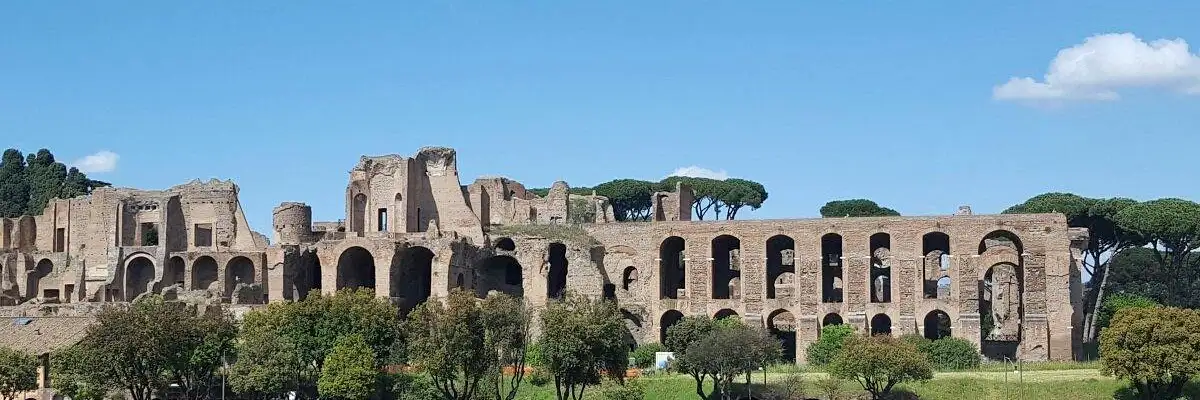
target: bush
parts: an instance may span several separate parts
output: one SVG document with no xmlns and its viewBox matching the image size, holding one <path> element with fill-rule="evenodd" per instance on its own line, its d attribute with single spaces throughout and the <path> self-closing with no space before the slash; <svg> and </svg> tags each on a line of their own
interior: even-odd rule
<svg viewBox="0 0 1200 400">
<path fill-rule="evenodd" d="M 600 398 L 604 400 L 645 400 L 645 391 L 643 386 L 638 380 L 632 380 L 623 385 L 613 381 L 609 380 L 600 387 Z"/>
<path fill-rule="evenodd" d="M 957 370 L 978 368 L 980 363 L 980 353 L 973 343 L 961 338 L 945 337 L 932 341 L 927 340 L 917 349 L 926 355 L 935 368 L 946 370 Z"/>
<path fill-rule="evenodd" d="M 803 377 L 797 374 L 787 376 L 781 380 L 775 380 L 767 384 L 766 387 L 764 398 L 770 400 L 802 400 L 807 398 L 804 391 L 804 384 Z"/>
<path fill-rule="evenodd" d="M 1121 293 L 1115 293 L 1110 295 L 1106 296 L 1101 306 L 1101 310 L 1097 316 L 1096 327 L 1100 331 L 1111 324 L 1111 319 L 1118 311 L 1128 308 L 1148 308 L 1160 306 L 1158 302 L 1151 298 L 1135 294 Z"/>
<path fill-rule="evenodd" d="M 855 380 L 877 400 L 885 398 L 889 395 L 896 384 L 911 381 L 921 381 L 933 379 L 933 368 L 927 357 L 909 343 L 887 336 L 875 336 L 873 337 L 852 337 L 846 341 L 844 348 L 829 366 L 830 375 L 840 378 Z"/>
<path fill-rule="evenodd" d="M 541 368 L 535 368 L 532 372 L 528 377 L 529 383 L 535 386 L 540 387 L 547 385 L 551 382 L 552 378 L 548 372 Z"/>
<path fill-rule="evenodd" d="M 825 398 L 829 400 L 836 400 L 842 396 L 842 390 L 843 380 L 833 376 L 829 376 L 828 378 L 822 379 L 815 382 L 815 385 L 819 392 L 824 395 Z"/>
<path fill-rule="evenodd" d="M 435 388 L 431 380 L 426 376 L 422 374 L 397 374 L 390 376 L 392 393 L 395 400 L 424 400 L 437 398 L 441 397 L 441 393 Z"/>
<path fill-rule="evenodd" d="M 1109 327 L 1100 333 L 1100 345 L 1102 372 L 1129 380 L 1143 399 L 1174 399 L 1179 397 L 1185 384 L 1200 373 L 1200 311 L 1174 308 L 1123 308 L 1115 314 Z"/>
<path fill-rule="evenodd" d="M 526 344 L 525 357 L 525 362 L 527 366 L 533 367 L 537 367 L 541 366 L 541 353 L 540 348 L 537 342 L 532 342 L 532 341 Z"/>
<path fill-rule="evenodd" d="M 637 347 L 631 354 L 634 360 L 635 367 L 643 369 L 653 367 L 656 360 L 656 353 L 666 351 L 665 347 L 658 343 L 647 343 Z"/>
<path fill-rule="evenodd" d="M 841 351 L 847 338 L 852 337 L 855 333 L 854 327 L 848 325 L 841 324 L 822 327 L 820 338 L 808 346 L 807 351 L 807 359 L 810 364 L 819 366 L 829 364 Z"/>
</svg>

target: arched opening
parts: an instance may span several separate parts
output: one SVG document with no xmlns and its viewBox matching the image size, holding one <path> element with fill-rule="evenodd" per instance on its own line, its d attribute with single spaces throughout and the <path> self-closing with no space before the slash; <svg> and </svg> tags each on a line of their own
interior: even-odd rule
<svg viewBox="0 0 1200 400">
<path fill-rule="evenodd" d="M 922 252 L 924 256 L 923 275 L 923 296 L 930 299 L 945 298 L 941 292 L 941 281 L 944 277 L 947 283 L 946 287 L 948 291 L 950 260 L 950 240 L 948 235 L 942 232 L 931 232 L 924 235 L 922 241 Z"/>
<path fill-rule="evenodd" d="M 558 299 L 562 298 L 567 286 L 568 266 L 568 261 L 566 255 L 567 250 L 566 245 L 559 243 L 552 243 L 548 246 L 549 258 L 549 274 L 547 278 L 547 298 Z"/>
<path fill-rule="evenodd" d="M 186 267 L 184 259 L 178 256 L 176 256 L 169 259 L 164 269 L 164 276 L 162 283 L 163 287 L 174 285 L 184 286 L 186 277 Z"/>
<path fill-rule="evenodd" d="M 407 228 L 404 224 L 405 207 L 403 207 L 403 197 L 401 193 L 396 193 L 393 202 L 391 210 L 393 211 L 389 214 L 392 221 L 390 224 L 392 231 L 399 232 L 407 232 Z"/>
<path fill-rule="evenodd" d="M 787 310 L 780 309 L 775 311 L 770 314 L 767 321 L 768 329 L 782 343 L 782 357 L 784 361 L 795 363 L 796 359 L 796 321 L 793 315 Z"/>
<path fill-rule="evenodd" d="M 660 298 L 665 299 L 677 299 L 680 291 L 685 289 L 685 260 L 683 254 L 685 250 L 685 241 L 681 237 L 673 236 L 664 240 L 660 246 Z"/>
<path fill-rule="evenodd" d="M 991 266 L 985 273 L 979 289 L 980 296 L 979 307 L 982 345 L 981 350 L 985 356 L 994 359 L 1015 358 L 1018 345 L 1021 339 L 1021 327 L 1023 315 L 1022 295 L 1023 289 L 1023 279 L 1020 267 L 1011 263 L 1003 262 Z"/>
<path fill-rule="evenodd" d="M 872 303 L 886 303 L 891 302 L 891 268 L 890 235 L 886 233 L 876 233 L 870 237 L 871 270 L 870 291 L 870 298 Z"/>
<path fill-rule="evenodd" d="M 935 340 L 951 336 L 951 320 L 948 314 L 940 310 L 933 310 L 925 316 L 923 324 L 924 326 L 924 336 L 931 340 Z"/>
<path fill-rule="evenodd" d="M 839 234 L 829 233 L 821 237 L 822 259 L 822 301 L 826 303 L 841 303 L 843 300 L 843 290 L 841 285 L 843 268 L 842 263 L 842 238 Z"/>
<path fill-rule="evenodd" d="M 936 298 L 943 299 L 950 299 L 952 293 L 951 289 L 952 285 L 952 279 L 948 276 L 943 276 L 936 281 Z"/>
<path fill-rule="evenodd" d="M 891 335 L 892 331 L 892 323 L 890 317 L 886 314 L 881 313 L 875 315 L 870 321 L 870 331 L 872 336 L 877 335 Z"/>
<path fill-rule="evenodd" d="M 628 291 L 636 285 L 638 278 L 638 271 L 634 266 L 629 266 L 624 269 L 622 276 L 622 290 Z"/>
<path fill-rule="evenodd" d="M 477 269 L 478 276 L 482 278 L 482 284 L 476 286 L 476 294 L 481 297 L 486 297 L 488 292 L 494 290 L 518 297 L 523 297 L 523 274 L 522 267 L 518 260 L 511 256 L 503 255 L 495 255 L 482 260 Z"/>
<path fill-rule="evenodd" d="M 301 252 L 298 257 L 292 268 L 294 268 L 287 271 L 287 275 L 291 280 L 291 288 L 283 294 L 287 300 L 302 300 L 312 293 L 318 293 L 321 291 L 322 279 L 322 267 L 315 251 L 310 250 Z"/>
<path fill-rule="evenodd" d="M 768 239 L 766 243 L 766 266 L 767 298 L 772 299 L 779 297 L 777 286 L 782 283 L 787 284 L 779 279 L 782 274 L 794 274 L 795 270 L 795 242 L 791 237 L 784 235 L 776 235 Z M 790 290 L 787 294 L 790 296 Z"/>
<path fill-rule="evenodd" d="M 375 267 L 374 258 L 370 252 L 362 247 L 355 246 L 345 249 L 338 259 L 336 281 L 336 289 L 349 288 L 375 288 Z"/>
<path fill-rule="evenodd" d="M 218 264 L 211 256 L 201 256 L 194 261 L 192 265 L 192 290 L 209 290 L 212 284 L 218 281 Z"/>
<path fill-rule="evenodd" d="M 359 237 L 366 231 L 365 220 L 367 197 L 364 193 L 359 193 L 354 196 L 352 200 L 351 227 L 351 231 L 357 233 Z"/>
<path fill-rule="evenodd" d="M 428 299 L 432 290 L 432 262 L 435 254 L 426 247 L 414 246 L 401 250 L 394 255 L 390 275 L 390 296 L 400 300 L 399 308 L 403 311 L 411 310 Z"/>
<path fill-rule="evenodd" d="M 982 254 L 991 248 L 999 246 L 1007 247 L 1013 250 L 1018 254 L 1023 254 L 1023 247 L 1022 243 L 1017 235 L 1009 231 L 1003 230 L 997 230 L 986 235 L 979 243 L 978 254 Z"/>
<path fill-rule="evenodd" d="M 514 241 L 510 238 L 500 238 L 496 243 L 495 247 L 500 250 L 507 251 L 515 251 L 515 245 Z"/>
<path fill-rule="evenodd" d="M 152 260 L 146 257 L 139 256 L 128 261 L 126 273 L 126 292 L 125 301 L 132 301 L 138 296 L 149 291 L 151 283 L 155 280 L 155 267 Z"/>
<path fill-rule="evenodd" d="M 625 339 L 631 351 L 635 350 L 638 345 L 638 341 L 637 338 L 643 338 L 643 324 L 641 316 L 623 308 L 620 311 L 626 326 Z"/>
<path fill-rule="evenodd" d="M 239 256 L 230 260 L 226 267 L 225 286 L 224 297 L 228 299 L 233 297 L 238 285 L 249 285 L 255 283 L 254 263 L 248 258 Z M 247 299 L 251 301 L 257 299 Z"/>
<path fill-rule="evenodd" d="M 680 312 L 675 310 L 669 310 L 663 314 L 660 320 L 660 343 L 666 344 L 667 333 L 669 328 L 683 319 L 684 315 Z M 671 349 L 672 351 L 676 351 L 675 349 Z M 682 352 L 682 349 L 678 350 Z"/>
<path fill-rule="evenodd" d="M 712 286 L 712 299 L 728 299 L 733 298 L 730 283 L 740 276 L 740 240 L 734 236 L 722 235 L 712 239 L 712 268 L 711 272 Z"/>
<path fill-rule="evenodd" d="M 839 314 L 835 313 L 829 313 L 824 316 L 822 320 L 822 326 L 839 325 L 844 323 L 842 318 Z"/>
<path fill-rule="evenodd" d="M 36 265 L 34 270 L 28 273 L 27 285 L 28 289 L 27 298 L 33 298 L 38 297 L 42 294 L 41 289 L 42 280 L 53 272 L 54 267 L 52 262 L 48 259 L 41 259 Z"/>
<path fill-rule="evenodd" d="M 739 314 L 735 311 L 731 309 L 722 309 L 715 313 L 713 319 L 718 320 L 726 318 L 737 318 Z"/>
</svg>

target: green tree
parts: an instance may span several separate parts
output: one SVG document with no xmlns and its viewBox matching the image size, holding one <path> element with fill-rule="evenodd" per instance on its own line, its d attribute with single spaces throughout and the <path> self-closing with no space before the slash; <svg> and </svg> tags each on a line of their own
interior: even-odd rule
<svg viewBox="0 0 1200 400">
<path fill-rule="evenodd" d="M 1109 326 L 1100 333 L 1101 371 L 1130 381 L 1142 399 L 1174 399 L 1179 397 L 1185 384 L 1200 371 L 1200 313 L 1194 310 L 1161 307 L 1151 308 L 1135 308 L 1124 309 L 1116 313 Z"/>
<path fill-rule="evenodd" d="M 724 181 L 728 188 L 723 194 L 720 200 L 725 206 L 727 220 L 734 220 L 739 210 L 748 207 L 753 210 L 760 208 L 767 198 L 768 193 L 763 185 L 757 182 L 738 178 L 729 178 Z"/>
<path fill-rule="evenodd" d="M 514 400 L 524 378 L 527 347 L 531 340 L 530 333 L 531 314 L 521 298 L 494 291 L 480 305 L 483 320 L 485 335 L 484 343 L 489 355 L 496 360 L 493 367 L 495 399 Z M 505 387 L 503 369 L 510 366 L 513 370 Z"/>
<path fill-rule="evenodd" d="M 483 315 L 472 294 L 457 288 L 452 290 L 445 304 L 439 301 L 428 301 L 420 305 L 410 314 L 405 326 L 405 336 L 408 343 L 408 353 L 411 363 L 428 374 L 445 400 L 474 400 L 483 379 L 491 374 L 496 361 L 496 353 L 490 353 L 485 346 L 485 327 Z"/>
<path fill-rule="evenodd" d="M 886 398 L 896 384 L 911 381 L 925 381 L 933 378 L 933 370 L 930 361 L 911 344 L 896 338 L 881 335 L 872 337 L 854 336 L 847 341 L 843 350 L 830 365 L 829 370 L 831 375 L 838 378 L 855 380 L 877 400 Z"/>
<path fill-rule="evenodd" d="M 865 199 L 851 199 L 847 200 L 837 200 L 828 202 L 819 210 L 822 217 L 832 218 L 837 217 L 861 217 L 884 216 L 901 216 L 898 212 L 892 209 L 880 206 L 873 201 Z"/>
<path fill-rule="evenodd" d="M 16 149 L 7 149 L 0 160 L 0 217 L 14 217 L 25 215 L 30 195 L 30 189 L 26 179 L 26 168 L 25 159 L 20 151 Z"/>
<path fill-rule="evenodd" d="M 658 343 L 646 343 L 638 346 L 631 354 L 631 356 L 634 360 L 634 367 L 644 369 L 654 366 L 656 359 L 656 353 L 666 351 L 666 348 L 662 345 Z"/>
<path fill-rule="evenodd" d="M 376 361 L 372 350 L 361 336 L 352 334 L 340 338 L 326 357 L 324 361 L 324 367 L 318 382 L 318 390 L 322 398 L 329 399 L 357 400 L 369 398 L 375 391 L 376 383 L 379 375 L 375 368 Z"/>
<path fill-rule="evenodd" d="M 577 400 L 582 399 L 586 388 L 600 383 L 600 371 L 606 371 L 615 379 L 621 380 L 628 366 L 627 351 L 624 335 L 626 327 L 614 302 L 602 300 L 591 300 L 578 294 L 570 293 L 561 300 L 550 302 L 541 314 L 543 330 L 539 345 L 541 352 L 541 364 L 554 377 L 557 399 L 562 400 L 570 399 Z"/>
<path fill-rule="evenodd" d="M 1166 286 L 1170 296 L 1178 298 L 1188 298 L 1191 293 L 1192 280 L 1187 278 L 1195 273 L 1190 268 L 1191 253 L 1200 246 L 1200 204 L 1187 200 L 1168 198 L 1135 204 L 1124 208 L 1114 216 L 1117 225 L 1123 229 L 1136 233 L 1149 243 L 1157 261 L 1168 276 Z"/>
<path fill-rule="evenodd" d="M 714 392 L 719 393 L 722 399 L 729 399 L 733 396 L 732 385 L 735 378 L 745 375 L 748 383 L 751 372 L 768 364 L 779 357 L 782 349 L 780 343 L 763 329 L 740 324 L 717 324 L 713 330 L 706 336 L 689 344 L 683 354 L 677 354 L 676 362 L 688 365 L 714 378 Z M 703 398 L 707 398 L 703 390 L 696 393 Z"/>
<path fill-rule="evenodd" d="M 1116 293 L 1106 298 L 1100 312 L 1097 316 L 1097 326 L 1102 330 L 1110 325 L 1113 316 L 1120 311 L 1129 308 L 1150 308 L 1159 307 L 1162 305 L 1151 298 L 1136 294 L 1120 293 Z"/>
<path fill-rule="evenodd" d="M 339 290 L 335 296 L 311 294 L 302 301 L 286 303 L 272 303 L 267 308 L 250 312 L 245 315 L 238 347 L 239 355 L 232 368 L 231 383 L 239 392 L 260 394 L 267 396 L 280 396 L 295 390 L 298 398 L 312 399 L 317 397 L 317 381 L 321 375 L 324 361 L 339 338 L 350 335 L 360 335 L 375 355 L 376 367 L 382 367 L 382 361 L 390 359 L 396 341 L 400 340 L 398 310 L 386 299 L 377 298 L 371 289 L 346 289 Z"/>
<path fill-rule="evenodd" d="M 713 219 L 718 219 L 721 211 L 721 199 L 729 187 L 724 181 L 707 178 L 671 176 L 666 178 L 659 182 L 659 187 L 666 191 L 674 190 L 676 182 L 690 186 L 694 194 L 692 206 L 694 215 L 700 220 L 704 220 L 706 215 L 711 211 L 713 214 Z"/>
<path fill-rule="evenodd" d="M 15 400 L 19 393 L 37 389 L 37 361 L 35 356 L 17 350 L 6 348 L 0 348 L 0 397 L 4 400 Z"/>
<path fill-rule="evenodd" d="M 813 365 L 825 365 L 833 361 L 844 348 L 846 340 L 854 335 L 855 331 L 852 326 L 843 324 L 832 325 L 824 326 L 817 341 L 810 344 L 807 350 L 807 361 Z"/>
<path fill-rule="evenodd" d="M 705 392 L 704 383 L 714 373 L 705 364 L 697 362 L 688 356 L 687 351 L 691 345 L 710 335 L 717 327 L 715 321 L 705 316 L 687 316 L 669 327 L 666 332 L 665 343 L 667 349 L 676 354 L 671 366 L 672 369 L 686 374 L 692 377 L 695 383 L 695 393 L 703 400 L 709 399 L 710 393 Z"/>
<path fill-rule="evenodd" d="M 1141 245 L 1145 242 L 1139 235 L 1122 228 L 1115 221 L 1116 213 L 1138 202 L 1126 198 L 1092 199 L 1068 193 L 1051 192 L 1035 196 L 1022 203 L 1005 210 L 1005 214 L 1024 213 L 1061 213 L 1065 215 L 1069 226 L 1087 228 L 1089 232 L 1089 245 L 1084 254 L 1082 265 L 1085 272 L 1090 278 L 1090 289 L 1084 299 L 1085 320 L 1084 331 L 1084 341 L 1095 342 L 1096 324 L 1095 318 L 1103 301 L 1109 275 L 1109 256 L 1120 252 L 1125 249 Z"/>
<path fill-rule="evenodd" d="M 116 383 L 101 370 L 90 367 L 103 363 L 102 354 L 95 352 L 80 343 L 51 353 L 51 380 L 55 389 L 58 393 L 75 400 L 103 400 L 109 390 L 118 388 Z"/>
<path fill-rule="evenodd" d="M 644 221 L 649 219 L 652 207 L 652 197 L 655 187 L 654 183 L 633 179 L 617 179 L 594 186 L 596 194 L 608 198 L 613 208 L 615 218 L 620 221 Z"/>
</svg>

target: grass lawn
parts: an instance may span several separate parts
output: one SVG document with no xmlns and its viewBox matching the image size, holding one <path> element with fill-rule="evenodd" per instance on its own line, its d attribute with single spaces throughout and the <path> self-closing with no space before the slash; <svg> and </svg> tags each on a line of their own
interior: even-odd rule
<svg viewBox="0 0 1200 400">
<path fill-rule="evenodd" d="M 1005 368 L 986 367 L 973 371 L 936 373 L 934 379 L 924 383 L 905 385 L 899 388 L 916 394 L 919 398 L 928 400 L 991 399 L 1066 399 L 1079 400 L 1102 399 L 1110 400 L 1126 386 L 1123 382 L 1101 375 L 1094 364 L 1065 364 L 1058 365 L 1027 365 L 1021 380 L 1015 372 L 1008 371 L 1006 384 Z M 693 380 L 687 375 L 656 375 L 637 378 L 645 384 L 647 400 L 694 400 L 698 398 L 695 393 Z M 553 383 L 540 387 L 529 385 L 527 380 L 518 399 L 527 400 L 555 400 Z M 813 383 L 826 377 L 825 373 L 807 371 L 798 373 L 805 381 L 805 395 L 815 398 L 823 398 Z M 847 382 L 842 386 L 847 395 L 865 394 L 855 382 Z M 772 372 L 767 375 L 768 383 L 781 381 L 790 373 Z M 763 377 L 761 373 L 754 375 L 752 390 L 760 390 Z M 590 399 L 598 399 L 597 390 L 589 387 Z"/>
</svg>

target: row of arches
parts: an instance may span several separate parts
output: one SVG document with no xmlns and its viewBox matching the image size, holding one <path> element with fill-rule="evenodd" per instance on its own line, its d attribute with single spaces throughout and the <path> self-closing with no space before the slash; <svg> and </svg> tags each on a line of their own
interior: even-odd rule
<svg viewBox="0 0 1200 400">
<path fill-rule="evenodd" d="M 128 258 L 125 266 L 123 296 L 125 301 L 130 301 L 142 294 L 156 290 L 152 285 L 157 280 L 155 262 L 149 255 L 137 254 Z M 194 259 L 190 266 L 191 285 L 186 289 L 195 290 L 213 290 L 222 289 L 214 286 L 220 281 L 219 264 L 213 257 L 205 255 Z M 238 284 L 250 284 L 255 282 L 255 264 L 250 258 L 243 256 L 235 256 L 226 263 L 224 285 L 222 293 L 228 299 Z M 175 256 L 168 259 L 163 271 L 159 288 L 175 285 L 186 286 L 189 267 L 181 256 Z"/>
<path fill-rule="evenodd" d="M 711 240 L 711 293 L 713 299 L 739 298 L 742 283 L 741 254 L 741 240 L 734 235 L 721 235 Z M 951 292 L 951 275 L 950 238 L 947 233 L 934 231 L 922 235 L 922 264 L 923 297 L 933 299 L 950 297 Z M 795 239 L 786 235 L 776 235 L 766 239 L 766 298 L 771 299 L 791 296 L 795 280 L 796 266 Z M 687 269 L 686 242 L 682 237 L 672 236 L 665 239 L 659 246 L 660 299 L 676 299 L 687 289 L 686 274 Z M 844 243 L 841 235 L 829 232 L 821 237 L 821 300 L 826 303 L 840 303 L 844 301 Z M 869 301 L 873 303 L 890 303 L 892 299 L 892 246 L 890 234 L 881 232 L 870 236 L 867 250 L 870 256 Z M 983 254 L 989 247 L 998 245 L 1010 247 L 1020 254 L 1024 252 L 1018 236 L 1004 229 L 988 233 L 980 242 L 978 254 Z"/>
</svg>

